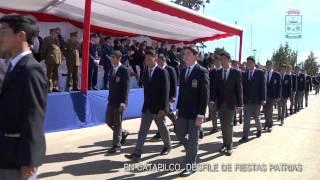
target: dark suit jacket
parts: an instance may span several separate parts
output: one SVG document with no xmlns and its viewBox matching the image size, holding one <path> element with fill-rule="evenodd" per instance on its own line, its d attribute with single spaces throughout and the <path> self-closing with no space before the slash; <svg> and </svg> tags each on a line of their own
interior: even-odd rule
<svg viewBox="0 0 320 180">
<path fill-rule="evenodd" d="M 179 92 L 178 97 L 177 108 L 179 111 L 179 117 L 191 120 L 195 120 L 197 117 L 197 115 L 205 115 L 207 106 L 209 101 L 210 92 L 209 87 L 209 75 L 208 70 L 201 66 L 196 64 L 191 72 L 187 81 L 185 79 L 187 69 L 183 69 L 181 73 L 180 80 Z"/>
<path fill-rule="evenodd" d="M 89 63 L 94 63 L 92 62 L 96 59 L 100 59 L 101 57 L 101 51 L 99 45 L 97 44 L 90 43 L 89 48 Z"/>
<path fill-rule="evenodd" d="M 211 70 L 210 70 L 209 74 L 210 84 L 210 101 L 214 101 L 213 99 L 214 89 L 215 79 L 217 70 L 216 68 Z"/>
<path fill-rule="evenodd" d="M 306 74 L 300 73 L 297 78 L 297 90 L 300 91 L 305 91 L 306 87 L 306 82 L 305 79 L 306 81 L 305 75 Z"/>
<path fill-rule="evenodd" d="M 237 69 L 230 68 L 230 73 L 229 71 L 228 79 L 224 83 L 222 72 L 223 74 L 223 69 L 218 70 L 216 74 L 216 79 L 214 87 L 214 93 L 213 97 L 214 101 L 217 105 L 218 109 L 220 109 L 224 103 L 229 109 L 234 110 L 236 106 L 237 107 L 241 107 L 243 104 L 243 93 L 242 88 L 241 75 L 240 71 L 236 70 Z"/>
<path fill-rule="evenodd" d="M 154 70 L 151 80 L 149 80 L 149 73 L 147 68 L 144 74 L 143 72 L 144 79 L 143 83 L 144 89 L 144 102 L 142 111 L 144 114 L 148 110 L 153 114 L 158 114 L 159 110 L 163 110 L 167 112 L 169 112 L 169 90 L 170 92 L 169 76 L 167 70 L 161 68 L 157 66 Z"/>
<path fill-rule="evenodd" d="M 305 89 L 307 92 L 312 91 L 312 80 L 311 76 L 307 75 L 306 78 L 306 89 Z"/>
<path fill-rule="evenodd" d="M 261 102 L 266 100 L 266 87 L 264 73 L 263 71 L 256 69 L 255 70 L 252 76 L 252 79 L 249 80 L 249 71 L 244 72 L 242 77 L 243 89 L 243 98 L 244 104 L 253 104 L 257 105 L 261 104 Z"/>
<path fill-rule="evenodd" d="M 266 80 L 267 82 L 267 99 L 276 99 L 280 98 L 281 86 L 281 77 L 279 73 L 275 71 L 273 71 L 270 81 Z M 266 73 L 267 75 L 267 72 Z"/>
<path fill-rule="evenodd" d="M 38 166 L 42 164 L 44 159 L 46 147 L 43 126 L 44 128 L 44 120 L 47 97 L 47 85 L 46 74 L 38 62 L 33 57 L 31 54 L 25 56 L 18 62 L 14 68 L 8 75 L 3 85 L 3 90 L 0 95 L 0 148 L 0 168 L 18 169 L 22 166 Z M 21 136 L 16 138 L 6 136 L 5 134 L 18 134 Z"/>
<path fill-rule="evenodd" d="M 121 65 L 120 65 L 115 75 L 113 76 L 112 77 L 113 72 L 111 69 L 111 72 L 109 74 L 109 90 L 108 103 L 116 107 L 120 107 L 120 104 L 123 103 L 127 104 L 128 102 L 128 94 L 130 85 L 130 81 L 129 77 L 128 70 L 125 66 Z"/>
<path fill-rule="evenodd" d="M 169 99 L 174 98 L 176 97 L 177 91 L 177 76 L 176 72 L 173 67 L 172 67 L 168 65 L 166 65 L 165 68 L 167 70 L 169 77 L 170 84 Z"/>
<path fill-rule="evenodd" d="M 281 81 L 281 97 L 284 98 L 289 98 L 291 96 L 292 90 L 292 76 L 291 76 L 287 74 L 286 74 L 282 80 Z"/>
<path fill-rule="evenodd" d="M 292 92 L 296 92 L 297 90 L 297 74 L 293 73 L 291 73 L 292 85 Z"/>
</svg>

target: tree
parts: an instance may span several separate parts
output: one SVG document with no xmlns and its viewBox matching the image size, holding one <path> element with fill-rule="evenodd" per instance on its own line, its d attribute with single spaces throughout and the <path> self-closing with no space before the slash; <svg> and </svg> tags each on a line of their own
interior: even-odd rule
<svg viewBox="0 0 320 180">
<path fill-rule="evenodd" d="M 319 71 L 319 65 L 316 60 L 318 58 L 314 55 L 313 51 L 311 51 L 308 57 L 305 61 L 303 65 L 304 65 L 304 68 L 307 73 L 307 74 L 312 75 L 312 76 L 317 74 Z"/>
<path fill-rule="evenodd" d="M 210 0 L 172 0 L 171 2 L 175 3 L 182 6 L 186 7 L 193 10 L 197 11 L 199 10 L 201 6 L 205 6 L 206 3 L 210 3 Z"/>
<path fill-rule="evenodd" d="M 287 42 L 284 47 L 281 43 L 278 50 L 274 51 L 271 59 L 274 65 L 275 70 L 276 69 L 280 69 L 280 66 L 283 65 L 288 65 L 295 66 L 297 62 L 297 55 L 298 55 L 297 51 L 291 50 Z"/>
</svg>

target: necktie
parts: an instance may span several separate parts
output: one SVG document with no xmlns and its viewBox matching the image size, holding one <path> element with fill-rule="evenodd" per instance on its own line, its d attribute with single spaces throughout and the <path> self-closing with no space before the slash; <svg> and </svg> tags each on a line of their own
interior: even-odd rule
<svg viewBox="0 0 320 180">
<path fill-rule="evenodd" d="M 185 81 L 187 81 L 189 77 L 190 71 L 191 68 L 189 67 L 188 66 L 185 78 Z"/>
<path fill-rule="evenodd" d="M 249 80 L 252 80 L 253 71 L 250 71 L 249 76 Z"/>
<path fill-rule="evenodd" d="M 226 78 L 227 75 L 226 72 L 227 74 L 227 70 L 224 70 L 223 80 L 226 81 L 227 80 L 227 76 Z"/>
<path fill-rule="evenodd" d="M 4 78 L 4 82 L 6 82 L 8 80 L 9 74 L 11 71 L 12 65 L 10 61 L 9 64 Z"/>
<path fill-rule="evenodd" d="M 152 76 L 152 69 L 149 69 L 149 80 L 151 80 Z"/>
<path fill-rule="evenodd" d="M 267 81 L 269 84 L 269 79 L 270 73 L 269 71 L 267 74 Z"/>
<path fill-rule="evenodd" d="M 112 78 L 115 76 L 116 72 L 116 68 L 113 68 L 112 74 Z"/>
</svg>

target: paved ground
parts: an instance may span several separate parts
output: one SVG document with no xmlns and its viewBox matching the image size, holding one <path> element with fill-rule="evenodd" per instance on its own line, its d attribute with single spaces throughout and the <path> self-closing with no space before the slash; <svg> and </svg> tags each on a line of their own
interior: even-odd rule
<svg viewBox="0 0 320 180">
<path fill-rule="evenodd" d="M 211 166 L 211 171 L 205 171 L 196 173 L 187 179 L 217 179 L 221 180 L 230 179 L 234 180 L 241 179 L 254 179 L 283 180 L 287 179 L 292 180 L 296 179 L 303 180 L 307 179 L 314 180 L 319 179 L 320 173 L 319 169 L 320 165 L 320 146 L 319 142 L 320 132 L 320 123 L 319 119 L 320 111 L 320 95 L 316 96 L 312 94 L 310 97 L 309 107 L 292 116 L 285 119 L 285 125 L 281 127 L 277 121 L 272 133 L 263 133 L 261 138 L 255 139 L 254 132 L 250 138 L 252 140 L 245 144 L 241 144 L 235 143 L 235 149 L 233 155 L 228 157 L 216 152 L 221 145 L 221 132 L 211 135 L 207 135 L 201 140 L 200 149 L 198 154 L 200 165 Z M 106 150 L 110 147 L 112 134 L 110 130 L 105 125 L 83 129 L 47 134 L 47 152 L 46 163 L 40 168 L 39 179 L 59 180 L 86 179 L 90 180 L 119 179 L 153 179 L 157 178 L 168 179 L 172 179 L 176 178 L 179 172 L 161 171 L 155 171 L 129 172 L 124 169 L 124 165 L 128 163 L 123 154 L 111 156 L 105 156 Z M 170 163 L 177 163 L 182 162 L 185 154 L 182 147 L 178 145 L 176 141 L 173 141 L 173 149 L 169 155 L 163 156 L 158 155 L 162 147 L 162 142 L 154 142 L 149 140 L 156 130 L 155 124 L 153 124 L 149 133 L 147 142 L 145 144 L 142 166 L 148 163 L 156 164 L 165 163 L 168 168 Z M 131 133 L 126 144 L 123 148 L 123 153 L 128 153 L 132 152 L 137 138 L 137 133 L 140 123 L 139 119 L 124 122 L 124 127 L 128 129 Z M 241 136 L 242 124 L 235 127 L 234 141 L 237 142 Z M 204 123 L 204 128 L 207 133 L 210 129 L 211 123 Z M 171 133 L 172 140 L 176 140 L 174 134 Z M 252 165 L 256 165 L 253 171 Z"/>
</svg>

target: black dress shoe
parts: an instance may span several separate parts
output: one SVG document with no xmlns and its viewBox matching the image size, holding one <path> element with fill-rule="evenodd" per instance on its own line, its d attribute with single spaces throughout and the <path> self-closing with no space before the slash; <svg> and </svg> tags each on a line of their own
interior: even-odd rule
<svg viewBox="0 0 320 180">
<path fill-rule="evenodd" d="M 108 150 L 107 153 L 108 154 L 120 153 L 121 151 L 121 147 L 115 146 L 114 146 Z"/>
<path fill-rule="evenodd" d="M 161 152 L 160 155 L 166 155 L 170 153 L 171 149 L 166 147 L 164 147 Z"/>
<path fill-rule="evenodd" d="M 196 172 L 197 171 L 188 170 L 186 169 L 180 173 L 180 177 L 188 177 L 192 175 L 192 174 Z"/>
<path fill-rule="evenodd" d="M 140 162 L 141 160 L 141 155 L 135 154 L 126 154 L 125 157 L 126 158 L 134 162 Z"/>
<path fill-rule="evenodd" d="M 261 131 L 257 131 L 256 137 L 258 138 L 261 137 Z"/>
<path fill-rule="evenodd" d="M 244 143 L 248 142 L 248 138 L 242 137 L 239 141 L 239 143 Z"/>
<path fill-rule="evenodd" d="M 91 88 L 94 90 L 98 90 L 98 88 L 96 87 Z"/>
<path fill-rule="evenodd" d="M 270 127 L 269 126 L 267 130 L 270 134 L 272 132 L 272 128 Z"/>
<path fill-rule="evenodd" d="M 157 140 L 161 139 L 161 136 L 159 131 L 155 134 L 156 135 L 152 137 L 152 140 Z"/>
<path fill-rule="evenodd" d="M 224 146 L 222 146 L 219 150 L 219 152 L 223 153 L 228 149 Z"/>
<path fill-rule="evenodd" d="M 128 131 L 127 133 L 123 133 L 122 136 L 122 138 L 120 142 L 121 145 L 124 145 L 126 141 L 126 139 L 130 133 Z"/>
<path fill-rule="evenodd" d="M 214 128 L 209 132 L 209 134 L 213 134 L 218 132 L 218 129 Z"/>
<path fill-rule="evenodd" d="M 203 131 L 204 130 L 200 130 L 199 137 L 199 139 L 203 139 L 204 136 Z"/>
<path fill-rule="evenodd" d="M 263 130 L 266 130 L 267 128 L 268 127 L 264 126 Z"/>
<path fill-rule="evenodd" d="M 231 156 L 233 152 L 234 151 L 230 148 L 229 150 L 228 148 L 225 152 L 226 157 L 227 156 Z"/>
</svg>

